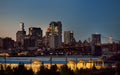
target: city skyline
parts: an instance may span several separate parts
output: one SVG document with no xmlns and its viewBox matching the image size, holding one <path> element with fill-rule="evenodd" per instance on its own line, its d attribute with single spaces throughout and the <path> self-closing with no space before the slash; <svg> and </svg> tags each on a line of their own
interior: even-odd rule
<svg viewBox="0 0 120 75">
<path fill-rule="evenodd" d="M 15 41 L 16 37 L 16 33 L 19 29 L 19 22 L 24 22 L 25 24 L 25 29 L 27 32 L 28 35 L 28 29 L 30 26 L 35 27 L 40 27 L 42 28 L 44 33 L 43 33 L 45 36 L 45 32 L 51 21 L 61 21 L 63 26 L 62 28 L 63 30 L 63 34 L 67 29 L 67 31 L 70 30 L 74 31 L 74 35 L 76 40 L 87 40 L 91 35 L 92 34 L 96 33 L 96 32 L 101 34 L 106 37 L 113 36 L 113 39 L 115 39 L 119 40 L 120 36 L 119 30 L 120 24 L 120 8 L 119 10 L 120 4 L 119 6 L 120 1 L 118 0 L 112 1 L 114 0 L 106 0 L 102 1 L 98 0 L 64 0 L 51 0 L 53 1 L 45 0 L 28 0 L 30 1 L 24 0 L 1 0 L 0 3 L 0 26 L 0 37 L 12 37 Z M 105 40 L 103 38 L 103 41 L 109 41 L 105 39 Z"/>
</svg>

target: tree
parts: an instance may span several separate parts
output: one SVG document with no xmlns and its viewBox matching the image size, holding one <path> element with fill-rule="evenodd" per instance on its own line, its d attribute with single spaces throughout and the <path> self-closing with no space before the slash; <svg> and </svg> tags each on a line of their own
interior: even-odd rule
<svg viewBox="0 0 120 75">
<path fill-rule="evenodd" d="M 36 75 L 50 75 L 50 71 L 47 67 L 46 69 L 44 65 L 42 65 L 41 67 L 40 65 L 40 71 L 36 73 L 38 74 Z"/>
<path fill-rule="evenodd" d="M 72 71 L 70 68 L 69 69 L 67 65 L 63 65 L 60 70 L 60 74 L 63 75 L 74 75 L 73 69 Z"/>
<path fill-rule="evenodd" d="M 57 71 L 58 69 L 56 64 L 54 65 L 52 65 L 50 69 L 50 74 L 53 75 L 59 75 L 59 72 Z"/>
</svg>

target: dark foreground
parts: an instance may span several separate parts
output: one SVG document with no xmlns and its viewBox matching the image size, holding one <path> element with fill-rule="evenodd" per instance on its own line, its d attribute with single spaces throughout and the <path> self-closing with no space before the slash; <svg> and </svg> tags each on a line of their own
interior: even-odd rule
<svg viewBox="0 0 120 75">
<path fill-rule="evenodd" d="M 112 68 L 110 65 L 109 67 L 98 70 L 94 67 L 90 69 L 77 69 L 74 71 L 68 68 L 67 65 L 63 65 L 59 70 L 56 65 L 52 65 L 50 69 L 44 67 L 44 63 L 40 68 L 40 71 L 39 71 L 36 73 L 33 72 L 32 69 L 27 70 L 27 69 L 22 62 L 21 64 L 20 62 L 19 66 L 12 69 L 11 68 L 10 66 L 9 66 L 5 68 L 1 65 L 0 66 L 0 75 L 120 75 L 120 62 L 118 63 L 117 63 L 115 68 Z"/>
</svg>

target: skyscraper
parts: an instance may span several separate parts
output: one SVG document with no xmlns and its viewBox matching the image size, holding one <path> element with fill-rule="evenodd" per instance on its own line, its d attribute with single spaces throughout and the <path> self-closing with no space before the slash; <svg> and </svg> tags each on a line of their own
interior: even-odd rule
<svg viewBox="0 0 120 75">
<path fill-rule="evenodd" d="M 74 42 L 74 35 L 73 31 L 64 31 L 64 44 L 70 44 Z"/>
<path fill-rule="evenodd" d="M 95 56 L 101 56 L 102 55 L 101 42 L 101 34 L 92 34 L 92 54 Z"/>
<path fill-rule="evenodd" d="M 4 48 L 3 47 L 3 40 L 0 36 L 0 49 Z"/>
<path fill-rule="evenodd" d="M 36 47 L 40 47 L 42 44 L 42 29 L 38 27 L 30 27 L 29 30 L 29 36 L 31 40 L 34 40 L 33 43 L 34 41 L 33 45 L 34 43 Z"/>
<path fill-rule="evenodd" d="M 62 43 L 62 25 L 60 21 L 56 22 L 55 23 L 54 21 L 49 24 L 49 29 L 47 29 L 48 33 L 47 31 L 46 35 L 48 39 L 48 43 L 50 44 L 48 44 L 51 49 L 53 49 L 60 48 Z"/>
<path fill-rule="evenodd" d="M 19 47 L 23 47 L 24 42 L 24 38 L 26 35 L 26 31 L 24 29 L 24 23 L 22 22 L 19 23 L 20 29 L 21 30 L 17 31 L 16 36 L 16 40 L 18 48 Z"/>
<path fill-rule="evenodd" d="M 50 48 L 50 38 L 51 34 L 50 36 L 51 30 L 49 26 L 46 31 L 46 34 L 44 40 L 44 44 L 46 48 Z"/>
<path fill-rule="evenodd" d="M 10 50 L 14 48 L 14 40 L 11 39 L 13 38 L 5 37 L 7 38 L 3 38 L 3 49 L 5 49 Z"/>
</svg>

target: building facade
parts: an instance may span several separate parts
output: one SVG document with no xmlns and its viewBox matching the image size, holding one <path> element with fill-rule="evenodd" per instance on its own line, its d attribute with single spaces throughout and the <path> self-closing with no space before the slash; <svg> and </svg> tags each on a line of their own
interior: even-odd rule
<svg viewBox="0 0 120 75">
<path fill-rule="evenodd" d="M 52 49 L 60 48 L 62 44 L 62 25 L 60 21 L 56 22 L 52 21 L 54 22 L 51 22 L 49 25 L 49 27 L 46 32 L 46 39 L 45 37 L 46 41 L 45 39 L 46 43 L 45 41 L 46 46 Z"/>
<path fill-rule="evenodd" d="M 20 29 L 21 30 L 17 31 L 16 36 L 17 47 L 23 47 L 24 43 L 24 37 L 26 36 L 26 32 L 24 28 L 24 23 L 22 22 L 20 22 L 19 26 L 20 24 Z"/>
<path fill-rule="evenodd" d="M 73 31 L 64 31 L 64 44 L 72 44 L 74 41 L 74 35 Z"/>
<path fill-rule="evenodd" d="M 0 49 L 2 49 L 3 45 L 3 41 L 1 37 L 0 38 Z"/>
<path fill-rule="evenodd" d="M 43 33 L 42 35 L 42 29 L 38 27 L 30 27 L 29 30 L 29 37 L 31 41 L 33 44 L 33 46 L 40 47 L 42 44 L 42 37 Z"/>
<path fill-rule="evenodd" d="M 92 52 L 93 56 L 101 56 L 102 54 L 101 41 L 101 34 L 92 34 Z"/>
<path fill-rule="evenodd" d="M 14 40 L 11 39 L 13 38 L 6 37 L 4 38 L 0 38 L 0 49 L 7 50 L 11 50 L 15 47 L 14 44 Z"/>
</svg>

